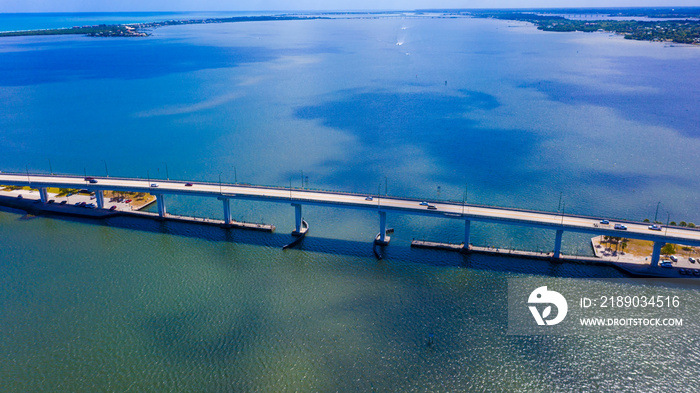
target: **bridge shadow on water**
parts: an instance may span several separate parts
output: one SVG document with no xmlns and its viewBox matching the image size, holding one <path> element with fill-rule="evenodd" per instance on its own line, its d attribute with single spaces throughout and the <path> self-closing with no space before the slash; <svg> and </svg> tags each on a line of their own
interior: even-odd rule
<svg viewBox="0 0 700 393">
<path fill-rule="evenodd" d="M 154 219 L 148 217 L 126 216 L 116 216 L 105 218 L 97 218 L 41 213 L 42 217 L 80 223 L 204 240 L 212 242 L 227 242 L 279 249 L 281 253 L 292 253 L 305 252 L 361 258 L 375 258 L 373 251 L 373 239 L 369 239 L 365 242 L 360 241 L 314 237 L 313 225 L 302 242 L 291 249 L 282 251 L 282 247 L 290 243 L 296 238 L 292 236 L 290 231 L 265 232 L 245 229 L 225 228 L 216 225 Z M 436 266 L 455 267 L 504 273 L 538 275 L 557 277 L 589 278 L 629 277 L 613 267 L 568 262 L 564 263 L 518 257 L 479 254 L 475 253 L 467 254 L 448 251 L 413 248 L 404 242 L 396 241 L 388 246 L 378 246 L 377 249 L 382 257 L 381 263 L 404 262 Z M 0 206 L 0 211 L 24 214 L 24 211 Z M 25 215 L 17 219 L 30 219 L 35 216 Z"/>
</svg>

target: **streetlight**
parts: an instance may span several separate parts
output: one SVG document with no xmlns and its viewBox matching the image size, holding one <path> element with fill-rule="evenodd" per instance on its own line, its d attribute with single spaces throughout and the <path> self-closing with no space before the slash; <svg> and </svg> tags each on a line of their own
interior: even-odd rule
<svg viewBox="0 0 700 393">
<path fill-rule="evenodd" d="M 667 222 L 665 230 L 664 236 L 668 236 L 667 235 L 668 226 L 670 222 L 670 212 L 667 211 L 668 216 L 667 218 Z"/>
<path fill-rule="evenodd" d="M 236 166 L 234 166 L 234 181 L 236 185 L 237 183 L 237 173 Z"/>
<path fill-rule="evenodd" d="M 557 211 L 560 211 L 561 209 L 562 204 L 562 200 L 563 192 L 560 192 L 560 195 L 558 207 Z"/>
<path fill-rule="evenodd" d="M 563 227 L 563 223 L 565 211 L 565 201 L 562 206 L 561 220 L 561 224 Z"/>
<path fill-rule="evenodd" d="M 385 176 L 385 195 L 388 196 L 388 178 L 389 177 Z"/>
<path fill-rule="evenodd" d="M 31 185 L 31 181 L 29 175 L 28 167 L 25 163 L 25 168 L 29 184 Z"/>
<path fill-rule="evenodd" d="M 661 202 L 659 201 L 657 204 L 655 216 L 654 221 L 654 225 L 657 221 L 657 218 L 658 214 L 659 206 Z"/>
<path fill-rule="evenodd" d="M 301 176 L 301 188 L 304 189 L 304 179 L 303 170 L 300 170 Z"/>
<path fill-rule="evenodd" d="M 109 177 L 109 175 L 107 165 L 106 160 L 103 160 L 105 166 L 106 176 Z"/>
<path fill-rule="evenodd" d="M 164 162 L 166 171 L 166 180 L 169 180 L 168 167 L 167 162 Z"/>
<path fill-rule="evenodd" d="M 148 186 L 150 189 L 150 173 L 148 169 L 147 171 L 147 176 Z"/>
<path fill-rule="evenodd" d="M 463 196 L 462 213 L 463 216 L 464 214 L 465 204 L 466 204 L 468 193 L 468 185 L 469 184 L 465 183 L 465 192 Z"/>
<path fill-rule="evenodd" d="M 221 171 L 219 174 L 219 180 L 220 190 L 220 194 L 222 194 L 222 188 L 221 175 Z"/>
<path fill-rule="evenodd" d="M 50 174 L 53 175 L 52 164 L 51 166 L 51 161 L 49 158 L 48 160 L 50 168 Z"/>
</svg>

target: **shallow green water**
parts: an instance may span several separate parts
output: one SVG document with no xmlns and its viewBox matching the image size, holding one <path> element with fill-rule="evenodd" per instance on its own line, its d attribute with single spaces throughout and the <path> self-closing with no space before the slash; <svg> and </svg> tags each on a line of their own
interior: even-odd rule
<svg viewBox="0 0 700 393">
<path fill-rule="evenodd" d="M 5 243 L 0 261 L 0 376 L 6 391 L 292 391 L 379 390 L 383 391 L 532 390 L 576 391 L 592 387 L 667 391 L 671 387 L 684 387 L 696 378 L 682 366 L 697 361 L 697 339 L 691 335 L 686 338 L 550 337 L 507 337 L 507 278 L 525 273 L 570 276 L 571 285 L 585 285 L 585 276 L 620 276 L 613 270 L 518 260 L 415 251 L 389 246 L 387 259 L 376 261 L 367 250 L 355 250 L 360 256 L 315 251 L 313 242 L 299 250 L 282 251 L 279 246 L 264 246 L 288 235 L 233 233 L 232 237 L 248 237 L 249 244 L 216 239 L 219 229 L 183 226 L 162 232 L 131 229 L 113 225 L 41 218 L 25 219 L 19 214 L 4 212 L 0 214 L 0 235 Z"/>
</svg>

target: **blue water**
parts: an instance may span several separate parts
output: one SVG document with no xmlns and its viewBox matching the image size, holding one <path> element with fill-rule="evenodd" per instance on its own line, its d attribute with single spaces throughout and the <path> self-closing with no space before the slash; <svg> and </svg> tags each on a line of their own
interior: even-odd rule
<svg viewBox="0 0 700 393">
<path fill-rule="evenodd" d="M 24 37 L 0 38 L 0 170 L 83 174 L 239 182 L 299 187 L 303 175 L 314 188 L 456 200 L 492 204 L 556 211 L 562 194 L 565 212 L 634 219 L 652 218 L 660 200 L 660 218 L 700 222 L 697 194 L 700 185 L 694 158 L 700 156 L 699 97 L 700 48 L 628 41 L 608 34 L 546 33 L 519 22 L 472 19 L 399 18 L 395 17 L 175 26 L 159 28 L 149 38 Z M 685 366 L 697 364 L 697 341 L 660 338 L 524 338 L 506 336 L 506 278 L 516 275 L 565 276 L 574 287 L 589 277 L 620 277 L 613 269 L 410 250 L 411 238 L 461 242 L 461 222 L 389 214 L 389 225 L 396 229 L 383 261 L 375 261 L 369 243 L 378 230 L 376 213 L 309 207 L 303 212 L 312 229 L 300 250 L 279 250 L 290 238 L 294 211 L 289 206 L 236 201 L 231 207 L 237 220 L 272 222 L 279 229 L 272 235 L 119 219 L 99 224 L 47 218 L 23 219 L 20 213 L 0 211 L 0 378 L 11 391 L 195 390 L 204 391 L 361 390 L 537 390 L 576 391 L 592 389 L 683 390 L 697 381 Z M 474 223 L 472 243 L 538 250 L 552 249 L 553 232 Z M 163 15 L 102 14 L 78 24 L 65 15 L 3 15 L 0 30 L 79 24 L 159 18 Z M 220 202 L 187 198 L 167 198 L 169 212 L 221 217 Z M 565 233 L 564 251 L 591 254 L 587 237 Z M 440 344 L 432 350 L 423 346 L 426 335 L 434 334 Z"/>
</svg>

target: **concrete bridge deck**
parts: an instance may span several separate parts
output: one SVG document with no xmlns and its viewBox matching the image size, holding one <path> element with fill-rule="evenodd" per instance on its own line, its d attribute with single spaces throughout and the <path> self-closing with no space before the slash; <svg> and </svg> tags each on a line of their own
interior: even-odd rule
<svg viewBox="0 0 700 393">
<path fill-rule="evenodd" d="M 166 195 L 182 195 L 212 197 L 222 200 L 224 205 L 224 224 L 232 224 L 229 200 L 234 199 L 244 199 L 270 202 L 289 203 L 296 208 L 296 231 L 300 231 L 302 219 L 301 210 L 304 205 L 330 206 L 378 211 L 380 216 L 380 242 L 387 243 L 386 232 L 386 212 L 391 211 L 402 213 L 465 220 L 465 244 L 469 244 L 471 221 L 525 226 L 555 230 L 556 236 L 552 258 L 559 258 L 562 234 L 566 231 L 599 235 L 622 236 L 629 238 L 654 241 L 654 248 L 651 265 L 658 263 L 661 248 L 666 242 L 700 247 L 700 230 L 665 226 L 661 232 L 648 229 L 648 224 L 631 221 L 616 220 L 608 224 L 601 224 L 602 218 L 519 209 L 464 204 L 440 201 L 427 201 L 433 208 L 420 203 L 417 199 L 325 191 L 319 191 L 278 187 L 267 187 L 250 185 L 147 179 L 103 177 L 94 177 L 96 183 L 91 183 L 80 176 L 0 173 L 0 184 L 7 185 L 28 186 L 42 190 L 50 187 L 87 189 L 98 193 L 98 204 L 104 190 L 146 192 L 157 196 L 159 215 L 164 217 L 166 213 Z M 613 229 L 617 223 L 626 225 L 627 230 Z"/>
</svg>

